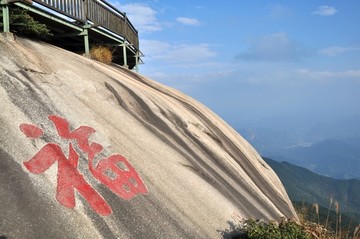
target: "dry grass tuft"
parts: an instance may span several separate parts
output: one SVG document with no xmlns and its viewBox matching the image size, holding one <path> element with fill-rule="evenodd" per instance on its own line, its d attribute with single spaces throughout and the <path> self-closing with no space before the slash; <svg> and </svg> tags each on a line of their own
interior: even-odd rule
<svg viewBox="0 0 360 239">
<path fill-rule="evenodd" d="M 302 225 L 305 231 L 310 235 L 312 239 L 335 239 L 337 238 L 333 232 L 329 231 L 322 225 L 321 225 L 311 222 L 305 221 L 307 222 L 303 222 Z"/>
<path fill-rule="evenodd" d="M 108 47 L 100 46 L 94 46 L 96 47 L 92 47 L 90 51 L 91 58 L 104 63 L 106 64 L 110 64 L 112 62 L 113 56 L 112 52 Z"/>
<path fill-rule="evenodd" d="M 326 220 L 321 225 L 320 218 L 320 207 L 318 203 L 313 203 L 310 207 L 310 216 L 308 215 L 309 207 L 304 204 L 296 210 L 301 224 L 304 230 L 310 235 L 312 239 L 360 239 L 360 224 L 356 227 L 353 230 L 351 226 L 354 217 L 351 218 L 347 227 L 347 231 L 342 224 L 342 220 L 341 207 L 339 202 L 333 200 L 331 196 L 329 206 L 327 210 Z M 330 220 L 330 214 L 332 207 L 334 204 L 335 212 L 335 216 L 332 215 Z M 316 220 L 312 215 L 315 210 Z"/>
<path fill-rule="evenodd" d="M 312 206 L 314 210 L 315 208 L 315 212 L 317 219 L 317 223 L 320 224 L 320 218 L 319 211 L 319 207 L 318 203 L 314 203 Z"/>
<path fill-rule="evenodd" d="M 360 238 L 360 223 L 355 229 L 353 234 L 353 238 Z"/>
</svg>

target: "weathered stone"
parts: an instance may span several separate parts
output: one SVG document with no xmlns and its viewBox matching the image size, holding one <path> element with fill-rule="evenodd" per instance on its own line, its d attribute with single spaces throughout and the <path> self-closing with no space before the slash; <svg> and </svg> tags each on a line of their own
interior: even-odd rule
<svg viewBox="0 0 360 239">
<path fill-rule="evenodd" d="M 19 38 L 14 42 L 0 37 L 0 228 L 0 236 L 8 238 L 221 238 L 219 230 L 225 229 L 228 221 L 238 218 L 249 218 L 280 219 L 280 217 L 297 218 L 292 205 L 278 177 L 251 146 L 234 130 L 207 108 L 186 95 L 118 66 L 108 66 L 50 45 Z M 85 125 L 96 130 L 88 140 L 102 145 L 103 151 L 94 157 L 94 166 L 104 158 L 116 154 L 123 155 L 130 164 L 117 166 L 127 173 L 131 165 L 147 188 L 147 193 L 142 192 L 127 200 L 120 196 L 90 171 L 87 145 L 75 137 L 74 130 Z M 57 185 L 64 185 L 57 181 L 61 176 L 60 163 L 74 162 L 77 154 L 79 158 L 77 167 L 70 168 L 78 171 L 81 176 L 105 201 L 111 209 L 111 214 L 107 216 L 100 215 L 90 207 L 88 199 L 75 192 L 75 207 L 71 209 L 60 204 L 61 199 L 71 204 L 70 194 L 59 193 L 63 198 L 57 198 Z M 62 153 L 47 153 L 38 157 L 39 161 L 34 160 L 34 156 L 44 151 L 45 145 L 62 148 Z M 70 122 L 67 137 L 65 125 L 60 127 L 64 132 L 57 131 L 54 115 Z M 110 170 L 105 175 L 115 180 L 119 175 Z M 50 167 L 44 161 L 56 158 Z M 71 182 L 78 179 L 65 179 L 65 184 Z M 74 150 L 70 153 L 70 141 Z M 71 174 L 61 174 L 66 178 Z M 131 189 L 124 187 L 126 193 Z"/>
</svg>

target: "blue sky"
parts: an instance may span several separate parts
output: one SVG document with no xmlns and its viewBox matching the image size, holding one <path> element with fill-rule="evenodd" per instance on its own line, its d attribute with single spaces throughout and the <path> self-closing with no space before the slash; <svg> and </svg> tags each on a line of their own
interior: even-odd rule
<svg viewBox="0 0 360 239">
<path fill-rule="evenodd" d="M 318 1 L 314 0 L 292 1 L 268 1 L 264 0 L 240 1 L 236 0 L 222 1 L 167 1 L 163 0 L 151 1 L 112 1 L 113 4 L 126 13 L 139 32 L 141 50 L 145 55 L 144 59 L 145 64 L 140 66 L 140 73 L 183 92 L 198 100 L 210 108 L 236 128 L 243 120 L 252 120 L 284 115 L 327 118 L 360 114 L 360 0 L 334 1 Z"/>
</svg>

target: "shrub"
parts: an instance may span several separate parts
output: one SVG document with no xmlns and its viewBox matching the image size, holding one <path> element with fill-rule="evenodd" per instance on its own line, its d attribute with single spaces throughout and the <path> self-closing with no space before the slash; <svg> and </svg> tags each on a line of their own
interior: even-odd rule
<svg viewBox="0 0 360 239">
<path fill-rule="evenodd" d="M 232 225 L 230 230 L 226 230 L 222 232 L 223 238 L 242 239 L 311 239 L 311 237 L 306 231 L 303 227 L 296 222 L 292 220 L 283 220 L 280 224 L 274 221 L 266 222 L 262 220 L 255 220 L 252 219 L 243 221 L 238 225 Z"/>
<path fill-rule="evenodd" d="M 11 32 L 17 33 L 23 35 L 44 39 L 52 35 L 50 31 L 45 24 L 39 23 L 40 22 L 34 20 L 28 13 L 28 11 L 19 7 L 10 7 L 10 20 L 9 18 L 10 28 Z M 0 23 L 0 28 L 2 32 L 3 25 L 2 21 Z M 0 16 L 2 20 L 2 12 L 2 11 L 0 11 Z"/>
<path fill-rule="evenodd" d="M 101 46 L 96 46 L 91 48 L 90 53 L 91 58 L 104 63 L 109 64 L 112 62 L 113 55 L 111 50 L 107 47 Z"/>
<path fill-rule="evenodd" d="M 248 239 L 272 239 L 276 238 L 281 239 L 310 239 L 310 237 L 304 230 L 301 225 L 297 224 L 296 222 L 291 220 L 287 221 L 283 221 L 279 224 L 273 221 L 266 223 L 263 221 L 247 220 L 244 227 L 244 231 Z"/>
</svg>

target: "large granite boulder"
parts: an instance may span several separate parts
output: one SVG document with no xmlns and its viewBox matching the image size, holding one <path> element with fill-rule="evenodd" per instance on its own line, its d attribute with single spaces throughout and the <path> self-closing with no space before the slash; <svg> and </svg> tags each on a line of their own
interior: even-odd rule
<svg viewBox="0 0 360 239">
<path fill-rule="evenodd" d="M 118 66 L 109 66 L 50 45 L 19 38 L 11 40 L 0 37 L 0 225 L 0 236 L 7 238 L 221 238 L 221 230 L 227 228 L 227 222 L 239 218 L 261 218 L 265 219 L 296 218 L 296 214 L 283 186 L 274 172 L 261 158 L 251 145 L 209 109 L 182 93 Z"/>
</svg>

